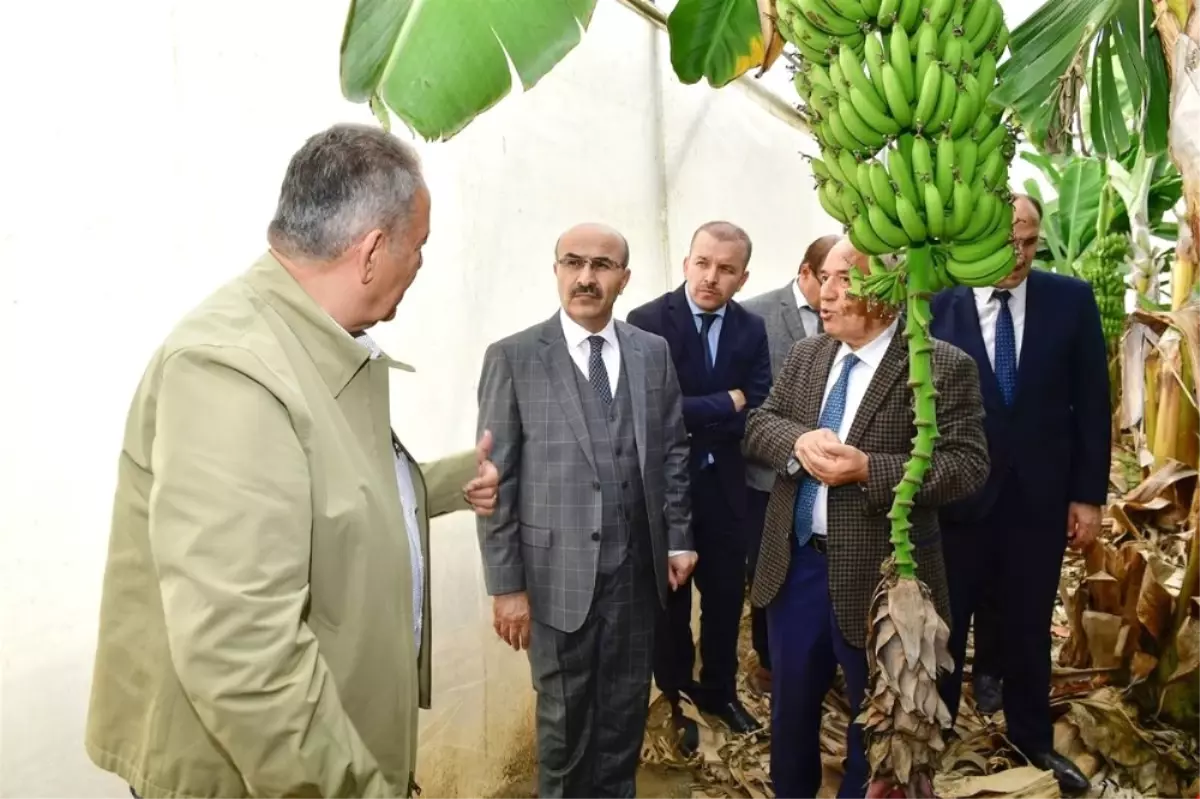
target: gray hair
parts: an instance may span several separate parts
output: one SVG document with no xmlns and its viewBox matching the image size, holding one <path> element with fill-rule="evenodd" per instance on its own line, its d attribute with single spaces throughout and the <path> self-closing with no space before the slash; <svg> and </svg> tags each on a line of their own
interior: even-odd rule
<svg viewBox="0 0 1200 799">
<path fill-rule="evenodd" d="M 373 229 L 389 231 L 410 213 L 414 197 L 424 186 L 418 157 L 414 149 L 378 127 L 353 124 L 338 124 L 309 138 L 291 159 L 282 184 L 276 212 L 268 230 L 269 239 L 282 250 L 320 260 L 335 259 Z"/>
</svg>

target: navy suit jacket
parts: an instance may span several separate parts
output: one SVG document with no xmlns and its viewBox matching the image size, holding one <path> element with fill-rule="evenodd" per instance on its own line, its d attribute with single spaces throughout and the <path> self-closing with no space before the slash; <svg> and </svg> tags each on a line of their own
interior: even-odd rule
<svg viewBox="0 0 1200 799">
<path fill-rule="evenodd" d="M 667 340 L 683 395 L 683 415 L 693 453 L 712 452 L 716 473 L 725 489 L 723 502 L 713 504 L 719 497 L 693 496 L 693 503 L 699 502 L 712 513 L 730 512 L 739 518 L 746 512 L 745 461 L 741 447 L 748 412 L 761 405 L 769 393 L 772 381 L 768 340 L 764 321 L 732 300 L 728 302 L 719 333 L 715 365 L 711 374 L 705 369 L 703 344 L 685 293 L 685 285 L 631 311 L 626 318 L 629 323 Z M 735 411 L 733 401 L 728 392 L 736 389 L 743 392 L 747 403 L 741 412 Z M 701 465 L 700 457 L 692 457 L 691 465 L 693 476 Z"/>
<path fill-rule="evenodd" d="M 1111 410 L 1107 355 L 1097 305 L 1087 282 L 1035 269 L 1027 279 L 1025 322 L 1018 368 L 1016 393 L 1011 408 L 1005 405 L 983 340 L 973 291 L 963 286 L 945 290 L 933 298 L 931 334 L 964 350 L 977 362 L 986 415 L 985 422 L 992 469 L 986 485 L 972 497 L 943 508 L 941 516 L 947 525 L 993 522 L 1065 531 L 1067 507 L 1071 501 L 1103 506 L 1106 501 L 1111 450 Z M 996 501 L 1007 480 L 1016 480 L 1024 504 L 1019 508 L 1000 507 Z"/>
</svg>

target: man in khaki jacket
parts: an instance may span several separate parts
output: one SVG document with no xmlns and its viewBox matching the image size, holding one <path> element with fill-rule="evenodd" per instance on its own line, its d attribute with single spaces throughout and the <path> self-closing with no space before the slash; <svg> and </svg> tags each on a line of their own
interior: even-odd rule
<svg viewBox="0 0 1200 799">
<path fill-rule="evenodd" d="M 469 507 L 486 516 L 494 506 L 497 477 L 486 431 L 476 450 L 418 467 L 390 429 L 388 371 L 406 368 L 380 352 L 362 331 L 391 317 L 416 275 L 429 229 L 430 200 L 412 150 L 379 129 L 337 125 L 311 138 L 293 157 L 284 180 L 267 255 L 185 317 L 155 354 L 133 399 L 121 453 L 86 742 L 94 763 L 121 776 L 138 796 L 409 796 L 412 792 L 418 706 L 427 707 L 430 693 L 429 517 Z"/>
</svg>

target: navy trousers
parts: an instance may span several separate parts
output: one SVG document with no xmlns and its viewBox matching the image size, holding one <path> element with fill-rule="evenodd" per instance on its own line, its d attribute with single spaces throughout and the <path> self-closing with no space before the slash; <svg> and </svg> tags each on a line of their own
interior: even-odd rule
<svg viewBox="0 0 1200 799">
<path fill-rule="evenodd" d="M 823 777 L 819 742 L 823 700 L 833 682 L 837 667 L 841 665 L 845 678 L 852 719 L 858 715 L 867 686 L 867 664 L 865 651 L 847 643 L 835 619 L 829 594 L 826 556 L 809 545 L 802 547 L 793 544 L 790 567 L 784 586 L 766 609 L 772 670 L 771 737 L 771 777 L 777 798 L 815 797 Z M 864 797 L 869 773 L 861 725 L 849 724 L 845 773 L 838 797 Z"/>
</svg>

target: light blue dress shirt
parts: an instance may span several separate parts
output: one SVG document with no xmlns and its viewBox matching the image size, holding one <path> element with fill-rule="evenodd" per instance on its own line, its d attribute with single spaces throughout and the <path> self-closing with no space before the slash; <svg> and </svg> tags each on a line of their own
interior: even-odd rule
<svg viewBox="0 0 1200 799">
<path fill-rule="evenodd" d="M 709 347 L 715 364 L 717 356 L 720 333 L 723 326 L 723 320 L 726 310 L 726 305 L 722 305 L 719 309 L 711 312 L 716 314 L 717 318 L 709 329 L 708 338 Z M 702 331 L 702 323 L 701 314 L 708 313 L 695 304 L 690 295 L 689 291 L 685 288 L 685 296 L 693 317 L 693 321 L 698 334 Z"/>
</svg>

